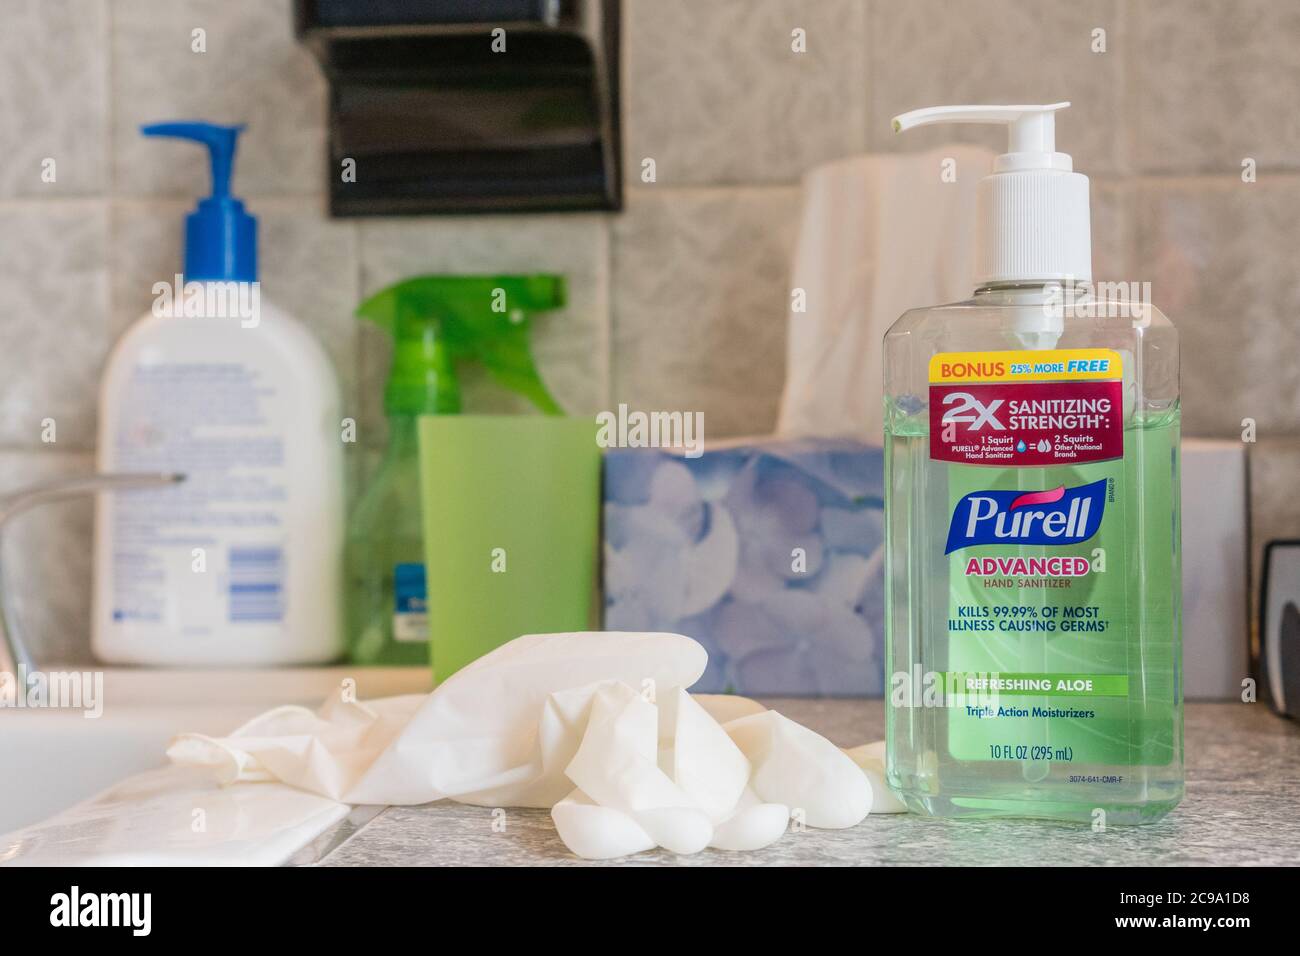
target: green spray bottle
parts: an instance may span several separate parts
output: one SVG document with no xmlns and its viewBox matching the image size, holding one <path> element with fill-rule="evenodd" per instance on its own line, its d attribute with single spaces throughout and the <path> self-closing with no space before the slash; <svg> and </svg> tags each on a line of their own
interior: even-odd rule
<svg viewBox="0 0 1300 956">
<path fill-rule="evenodd" d="M 479 362 L 499 385 L 527 399 L 546 415 L 563 413 L 542 382 L 530 350 L 531 314 L 564 306 L 564 279 L 553 275 L 503 276 L 465 276 L 431 275 L 409 279 L 381 290 L 358 306 L 357 317 L 374 323 L 393 336 L 393 360 L 383 399 L 389 423 L 388 445 L 375 475 L 365 487 L 349 519 L 346 543 L 348 641 L 352 661 L 362 664 L 397 665 L 430 663 L 430 649 L 421 515 L 417 421 L 421 415 L 458 414 L 462 407 L 456 369 L 459 362 Z"/>
</svg>

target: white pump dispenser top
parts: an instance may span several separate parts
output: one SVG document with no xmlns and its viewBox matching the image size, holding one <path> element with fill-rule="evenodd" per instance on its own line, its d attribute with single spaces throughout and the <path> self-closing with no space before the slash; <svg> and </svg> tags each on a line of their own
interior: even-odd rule
<svg viewBox="0 0 1300 956">
<path fill-rule="evenodd" d="M 1091 281 L 1091 252 L 1088 177 L 1074 172 L 1071 157 L 1055 149 L 1055 112 L 1070 105 L 1066 102 L 1047 105 L 971 105 L 930 107 L 905 113 L 893 119 L 895 132 L 938 123 L 988 123 L 1008 125 L 1009 150 L 995 159 L 994 172 L 980 181 L 977 199 L 977 236 L 978 285 L 1020 282 Z"/>
</svg>

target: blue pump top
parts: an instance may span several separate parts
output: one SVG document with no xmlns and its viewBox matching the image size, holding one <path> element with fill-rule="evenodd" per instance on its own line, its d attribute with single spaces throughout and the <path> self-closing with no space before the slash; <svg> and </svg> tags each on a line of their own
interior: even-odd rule
<svg viewBox="0 0 1300 956">
<path fill-rule="evenodd" d="M 140 131 L 146 136 L 163 136 L 190 140 L 208 146 L 212 176 L 211 196 L 202 199 L 187 218 L 184 274 L 186 281 L 227 281 L 248 282 L 257 281 L 257 219 L 245 211 L 243 202 L 229 193 L 237 138 L 244 126 L 225 126 L 204 122 L 167 122 L 143 126 Z"/>
</svg>

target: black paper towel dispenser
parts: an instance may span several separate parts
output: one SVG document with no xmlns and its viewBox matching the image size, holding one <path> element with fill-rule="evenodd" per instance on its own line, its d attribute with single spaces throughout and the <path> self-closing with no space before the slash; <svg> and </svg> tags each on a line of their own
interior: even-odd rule
<svg viewBox="0 0 1300 956">
<path fill-rule="evenodd" d="M 295 0 L 295 31 L 320 62 L 329 83 L 328 177 L 331 215 L 342 216 L 438 213 L 613 209 L 621 207 L 619 104 L 619 0 Z"/>
</svg>

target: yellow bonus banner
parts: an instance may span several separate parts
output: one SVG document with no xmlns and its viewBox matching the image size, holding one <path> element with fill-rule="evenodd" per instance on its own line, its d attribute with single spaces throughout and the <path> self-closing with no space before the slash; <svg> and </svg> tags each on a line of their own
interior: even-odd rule
<svg viewBox="0 0 1300 956">
<path fill-rule="evenodd" d="M 938 353 L 930 359 L 929 378 L 930 383 L 983 382 L 1088 381 L 1122 379 L 1122 359 L 1117 352 L 1107 349 L 1061 349 L 1057 350 L 1022 350 Z"/>
</svg>

